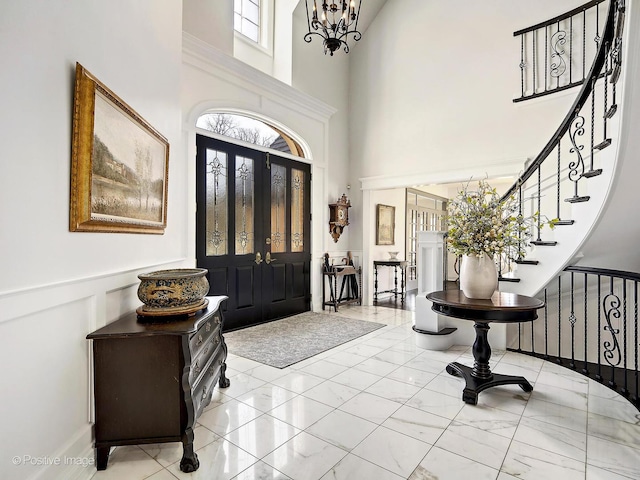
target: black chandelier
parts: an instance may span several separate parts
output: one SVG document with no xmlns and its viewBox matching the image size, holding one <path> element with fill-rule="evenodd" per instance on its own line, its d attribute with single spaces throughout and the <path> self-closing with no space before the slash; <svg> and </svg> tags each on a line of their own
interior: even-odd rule
<svg viewBox="0 0 640 480">
<path fill-rule="evenodd" d="M 363 37 L 357 29 L 361 0 L 357 0 L 357 10 L 356 7 L 356 0 L 344 0 L 340 1 L 336 0 L 322 0 L 320 18 L 318 17 L 317 0 L 305 0 L 308 25 L 308 33 L 304 35 L 304 40 L 309 44 L 312 39 L 312 35 L 317 35 L 323 38 L 324 51 L 325 55 L 329 51 L 332 57 L 336 50 L 343 47 L 346 54 L 350 51 L 347 43 L 348 35 L 353 35 L 353 40 L 358 41 Z M 309 3 L 313 1 L 313 7 L 311 17 L 309 14 Z"/>
</svg>

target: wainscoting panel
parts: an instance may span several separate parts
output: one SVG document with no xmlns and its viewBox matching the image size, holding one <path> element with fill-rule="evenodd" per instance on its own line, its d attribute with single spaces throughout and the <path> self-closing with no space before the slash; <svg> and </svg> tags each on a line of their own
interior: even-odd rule
<svg viewBox="0 0 640 480">
<path fill-rule="evenodd" d="M 59 449 L 90 423 L 90 347 L 85 335 L 95 327 L 95 297 L 87 297 L 73 302 L 46 309 L 22 318 L 0 324 L 0 337 L 12 339 L 0 353 L 0 363 L 14 367 L 7 370 L 2 382 L 10 387 L 10 395 L 3 395 L 3 411 L 11 413 L 3 427 L 4 434 L 0 440 L 0 450 L 4 458 L 0 466 L 2 478 L 30 478 L 41 474 L 49 458 L 53 463 L 46 468 L 53 474 L 41 478 L 54 478 L 58 476 L 56 469 L 65 464 Z M 59 457 L 60 465 L 54 464 Z"/>
<path fill-rule="evenodd" d="M 136 308 L 141 304 L 137 298 L 138 274 L 160 269 L 193 267 L 182 260 L 174 262 L 65 282 L 16 291 L 0 293 L 0 338 L 4 338 L 6 347 L 0 350 L 0 361 L 5 367 L 3 406 L 3 434 L 0 440 L 0 478 L 41 479 L 89 479 L 95 472 L 93 441 L 93 399 L 91 342 L 85 339 L 87 334 Z"/>
<path fill-rule="evenodd" d="M 106 292 L 106 323 L 109 323 L 134 310 L 144 304 L 138 299 L 137 292 L 139 281 L 131 285 L 125 285 L 122 287 Z"/>
</svg>

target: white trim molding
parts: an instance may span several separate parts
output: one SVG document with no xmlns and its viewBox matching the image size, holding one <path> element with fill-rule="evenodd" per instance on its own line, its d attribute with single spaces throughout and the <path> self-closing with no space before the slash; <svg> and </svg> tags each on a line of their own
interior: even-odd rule
<svg viewBox="0 0 640 480">
<path fill-rule="evenodd" d="M 256 92 L 299 113 L 309 116 L 310 115 L 319 120 L 326 121 L 337 112 L 337 109 L 266 74 L 230 56 L 188 33 L 183 32 L 183 60 L 186 64 L 203 69 L 208 73 L 227 80 L 240 81 L 244 83 L 243 87 L 251 91 Z"/>
<path fill-rule="evenodd" d="M 516 159 L 510 159 L 504 162 L 491 164 L 484 164 L 474 167 L 470 166 L 452 170 L 429 172 L 415 172 L 393 176 L 385 175 L 360 178 L 361 186 L 362 190 L 374 190 L 412 187 L 418 185 L 427 185 L 442 184 L 460 182 L 466 182 L 472 179 L 480 179 L 477 172 L 482 171 L 481 178 L 492 178 L 508 176 L 515 176 L 522 170 L 523 166 L 527 160 L 526 158 L 520 158 Z"/>
</svg>

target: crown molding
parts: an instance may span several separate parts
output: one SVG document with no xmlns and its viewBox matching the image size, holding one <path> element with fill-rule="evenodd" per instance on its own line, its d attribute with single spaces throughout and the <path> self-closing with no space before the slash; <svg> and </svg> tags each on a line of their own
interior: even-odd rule
<svg viewBox="0 0 640 480">
<path fill-rule="evenodd" d="M 183 31 L 182 44 L 183 62 L 236 84 L 242 84 L 250 90 L 279 103 L 295 109 L 304 115 L 313 117 L 326 122 L 331 116 L 337 112 L 336 108 L 325 103 L 320 100 L 278 80 L 253 67 L 230 56 L 192 35 Z"/>
<path fill-rule="evenodd" d="M 471 179 L 492 178 L 507 176 L 516 176 L 521 172 L 526 158 L 521 158 L 516 160 L 512 159 L 504 163 L 495 164 L 477 165 L 470 167 L 462 167 L 458 169 L 452 169 L 444 171 L 432 172 L 415 172 L 408 174 L 392 176 L 390 175 L 384 175 L 360 178 L 361 186 L 362 190 L 373 190 L 399 188 L 411 187 L 417 185 L 441 184 L 446 183 L 467 182 Z"/>
</svg>

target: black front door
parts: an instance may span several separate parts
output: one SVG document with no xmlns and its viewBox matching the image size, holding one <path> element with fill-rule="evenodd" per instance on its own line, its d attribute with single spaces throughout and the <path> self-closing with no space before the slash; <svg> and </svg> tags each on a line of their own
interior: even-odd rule
<svg viewBox="0 0 640 480">
<path fill-rule="evenodd" d="M 230 298 L 223 307 L 225 314 L 225 330 L 235 329 L 310 310 L 310 165 L 199 135 L 197 140 L 197 190 L 196 253 L 198 266 L 209 270 L 210 295 L 226 295 Z"/>
</svg>

